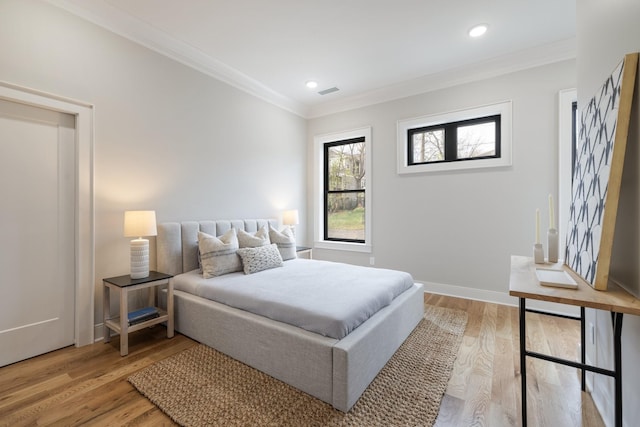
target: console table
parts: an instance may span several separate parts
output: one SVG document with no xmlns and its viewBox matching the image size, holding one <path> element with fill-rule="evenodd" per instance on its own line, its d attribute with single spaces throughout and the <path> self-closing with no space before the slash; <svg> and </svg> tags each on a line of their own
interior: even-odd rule
<svg viewBox="0 0 640 427">
<path fill-rule="evenodd" d="M 621 338 L 623 314 L 640 315 L 640 301 L 610 280 L 607 291 L 597 291 L 568 267 L 562 266 L 578 283 L 578 289 L 572 289 L 543 286 L 539 284 L 535 274 L 535 266 L 544 267 L 533 263 L 533 259 L 529 257 L 512 256 L 509 290 L 509 294 L 519 298 L 520 350 L 521 387 L 522 426 L 527 426 L 526 367 L 526 357 L 532 357 L 574 367 L 581 370 L 582 378 L 582 390 L 585 391 L 585 370 L 613 377 L 615 381 L 615 426 L 622 427 L 622 383 Z M 526 350 L 526 312 L 531 312 L 574 319 L 581 321 L 581 362 L 576 362 Z M 611 315 L 614 335 L 614 370 L 609 370 L 585 364 L 585 308 L 590 308 L 609 311 Z M 576 306 L 580 307 L 580 317 L 567 316 L 544 312 L 526 308 L 526 299 L 539 300 Z"/>
</svg>

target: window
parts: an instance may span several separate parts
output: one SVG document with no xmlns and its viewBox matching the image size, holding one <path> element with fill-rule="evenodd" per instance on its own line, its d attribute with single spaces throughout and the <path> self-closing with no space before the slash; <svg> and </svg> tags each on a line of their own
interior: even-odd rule
<svg viewBox="0 0 640 427">
<path fill-rule="evenodd" d="M 398 174 L 511 165 L 511 102 L 438 115 L 398 121 Z"/>
<path fill-rule="evenodd" d="M 366 173 L 364 161 L 366 156 L 364 137 L 324 144 L 324 210 L 325 214 L 324 235 L 324 240 L 332 240 L 365 243 L 365 201 Z"/>
<path fill-rule="evenodd" d="M 414 165 L 437 162 L 452 161 L 460 161 L 484 158 L 500 158 L 500 115 L 493 116 L 426 127 L 408 129 L 408 165 Z"/>
<path fill-rule="evenodd" d="M 371 187 L 367 178 L 370 174 L 370 127 L 352 131 L 315 137 L 316 153 L 316 200 L 317 205 L 315 209 L 316 247 L 328 249 L 340 249 L 370 252 L 370 226 L 371 222 L 370 195 Z"/>
</svg>

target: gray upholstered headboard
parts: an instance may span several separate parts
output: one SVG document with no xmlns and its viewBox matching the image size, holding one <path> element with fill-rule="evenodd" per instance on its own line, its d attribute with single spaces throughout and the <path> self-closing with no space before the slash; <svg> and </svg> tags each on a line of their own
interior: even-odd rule
<svg viewBox="0 0 640 427">
<path fill-rule="evenodd" d="M 161 272 L 174 275 L 193 270 L 198 268 L 198 246 L 197 235 L 198 231 L 219 237 L 232 228 L 241 229 L 248 232 L 254 232 L 263 226 L 270 224 L 274 227 L 278 226 L 278 221 L 274 219 L 246 219 L 244 220 L 217 220 L 174 222 L 162 223 L 158 225 L 157 242 L 157 269 Z"/>
</svg>

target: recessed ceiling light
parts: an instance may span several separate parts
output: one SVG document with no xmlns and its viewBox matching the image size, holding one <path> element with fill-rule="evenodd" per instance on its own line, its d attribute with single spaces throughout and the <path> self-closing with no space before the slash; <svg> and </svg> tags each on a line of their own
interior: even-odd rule
<svg viewBox="0 0 640 427">
<path fill-rule="evenodd" d="M 471 28 L 468 33 L 470 37 L 474 38 L 479 37 L 485 34 L 488 28 L 488 24 L 480 24 Z"/>
<path fill-rule="evenodd" d="M 316 81 L 310 80 L 306 82 L 306 84 L 307 88 L 311 89 L 315 89 L 318 85 L 318 83 Z"/>
</svg>

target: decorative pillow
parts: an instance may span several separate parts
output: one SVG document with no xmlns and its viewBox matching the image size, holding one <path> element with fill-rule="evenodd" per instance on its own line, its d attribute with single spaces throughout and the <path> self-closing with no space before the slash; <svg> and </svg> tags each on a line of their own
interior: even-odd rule
<svg viewBox="0 0 640 427">
<path fill-rule="evenodd" d="M 240 229 L 237 231 L 237 235 L 239 243 L 239 248 L 250 248 L 262 246 L 270 244 L 269 234 L 266 226 L 262 226 L 259 230 L 252 234 Z"/>
<path fill-rule="evenodd" d="M 253 248 L 244 248 L 238 249 L 237 253 L 241 257 L 244 271 L 245 274 L 250 274 L 269 269 L 283 266 L 283 260 L 278 249 L 276 244 L 270 244 Z"/>
<path fill-rule="evenodd" d="M 297 257 L 296 252 L 296 242 L 294 234 L 290 227 L 286 227 L 279 232 L 270 225 L 269 226 L 269 233 L 270 241 L 276 244 L 281 255 L 283 260 L 293 259 Z"/>
<path fill-rule="evenodd" d="M 198 246 L 201 259 L 202 273 L 205 279 L 243 270 L 241 261 L 236 252 L 239 247 L 239 245 L 235 229 L 231 229 L 219 238 L 202 232 L 198 232 Z"/>
</svg>

